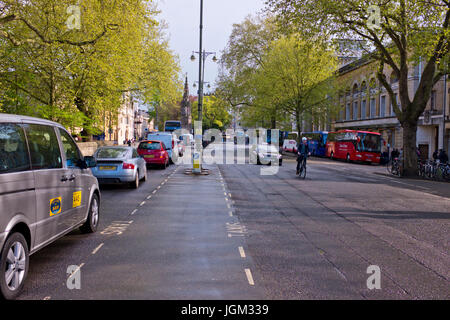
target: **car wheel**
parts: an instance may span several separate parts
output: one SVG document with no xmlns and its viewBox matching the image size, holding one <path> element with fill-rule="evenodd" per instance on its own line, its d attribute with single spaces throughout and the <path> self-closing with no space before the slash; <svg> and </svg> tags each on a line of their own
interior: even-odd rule
<svg viewBox="0 0 450 320">
<path fill-rule="evenodd" d="M 136 173 L 134 182 L 131 183 L 131 187 L 135 189 L 138 189 L 139 187 L 139 171 L 136 172 Z"/>
<path fill-rule="evenodd" d="M 23 235 L 17 232 L 9 236 L 4 246 L 1 254 L 0 263 L 0 297 L 10 300 L 16 298 L 20 293 L 23 288 L 28 271 L 29 263 L 29 251 L 27 243 Z"/>
<path fill-rule="evenodd" d="M 260 159 L 258 154 L 257 159 L 257 165 L 261 165 Z"/>
<path fill-rule="evenodd" d="M 148 178 L 147 175 L 148 174 L 146 169 L 145 171 L 144 169 L 144 176 L 142 180 L 145 182 L 146 182 Z"/>
<path fill-rule="evenodd" d="M 88 216 L 86 221 L 80 228 L 81 232 L 84 233 L 92 233 L 96 232 L 98 226 L 99 220 L 99 198 L 97 194 L 94 194 L 92 197 L 91 204 L 90 204 Z"/>
<path fill-rule="evenodd" d="M 282 166 L 282 159 L 280 159 L 279 162 L 279 166 Z"/>
</svg>

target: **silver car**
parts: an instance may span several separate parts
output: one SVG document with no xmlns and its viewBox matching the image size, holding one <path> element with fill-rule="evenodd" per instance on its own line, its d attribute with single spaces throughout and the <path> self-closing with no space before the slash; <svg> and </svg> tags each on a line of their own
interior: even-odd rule
<svg viewBox="0 0 450 320">
<path fill-rule="evenodd" d="M 28 271 L 30 255 L 78 227 L 85 233 L 95 232 L 98 226 L 100 193 L 97 180 L 92 174 L 89 168 L 95 166 L 95 159 L 91 157 L 83 157 L 69 133 L 57 123 L 30 117 L 0 114 L 0 280 L 0 298 L 13 299 L 17 297 L 23 287 Z"/>
<path fill-rule="evenodd" d="M 92 172 L 97 178 L 100 184 L 129 183 L 134 188 L 138 189 L 141 180 L 147 181 L 147 169 L 145 160 L 140 156 L 135 148 L 124 146 L 117 146 L 113 147 L 101 147 L 95 152 L 94 157 L 97 163 L 96 167 L 92 168 Z"/>
</svg>

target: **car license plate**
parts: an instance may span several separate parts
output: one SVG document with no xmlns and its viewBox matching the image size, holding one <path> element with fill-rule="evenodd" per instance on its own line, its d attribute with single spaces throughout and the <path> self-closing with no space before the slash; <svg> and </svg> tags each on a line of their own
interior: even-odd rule
<svg viewBox="0 0 450 320">
<path fill-rule="evenodd" d="M 153 158 L 156 156 L 152 155 L 146 155 L 143 157 L 148 158 Z"/>
<path fill-rule="evenodd" d="M 101 166 L 100 165 L 99 170 L 106 171 L 112 171 L 116 170 L 117 167 L 115 166 Z"/>
</svg>

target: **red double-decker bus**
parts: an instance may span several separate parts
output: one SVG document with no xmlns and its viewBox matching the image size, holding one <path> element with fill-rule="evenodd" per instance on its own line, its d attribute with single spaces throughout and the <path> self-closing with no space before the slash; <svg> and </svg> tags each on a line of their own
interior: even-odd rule
<svg viewBox="0 0 450 320">
<path fill-rule="evenodd" d="M 333 159 L 344 159 L 348 161 L 357 161 L 373 163 L 380 163 L 381 149 L 381 136 L 379 133 L 373 132 L 353 130 L 342 130 L 335 132 L 329 132 L 326 145 L 326 157 Z"/>
</svg>

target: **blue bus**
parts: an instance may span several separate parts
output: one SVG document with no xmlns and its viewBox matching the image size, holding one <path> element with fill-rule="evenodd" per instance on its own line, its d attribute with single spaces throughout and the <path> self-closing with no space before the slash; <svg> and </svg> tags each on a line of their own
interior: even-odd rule
<svg viewBox="0 0 450 320">
<path fill-rule="evenodd" d="M 308 132 L 302 133 L 302 137 L 304 137 L 308 138 L 308 143 L 309 149 L 311 153 L 313 156 L 324 157 L 326 152 L 326 146 L 328 134 L 328 132 L 324 131 L 316 131 L 312 132 Z"/>
<path fill-rule="evenodd" d="M 181 123 L 181 121 L 173 120 L 167 120 L 169 121 L 165 121 L 165 126 L 164 131 L 167 132 L 172 132 L 174 131 L 182 128 Z"/>
</svg>

